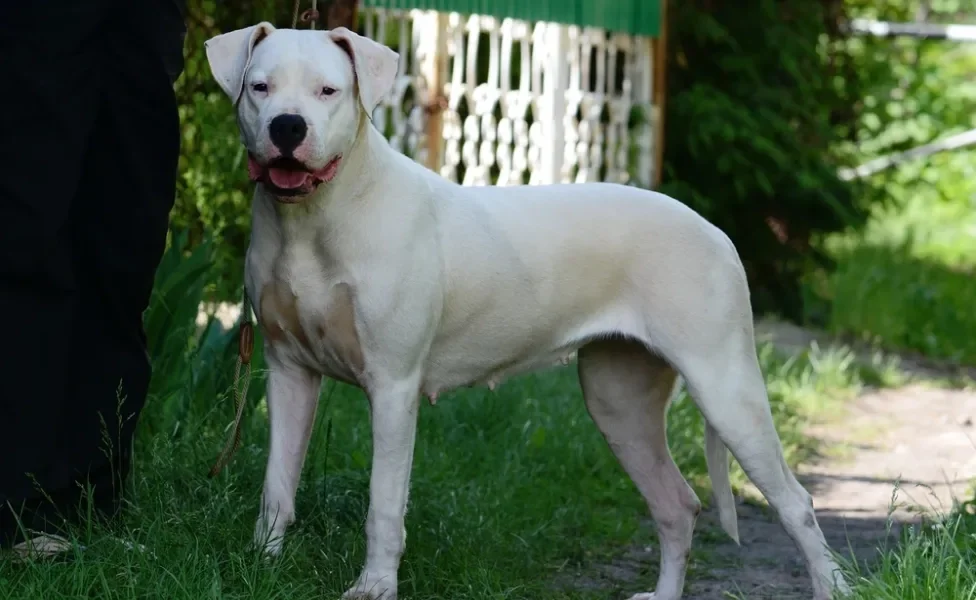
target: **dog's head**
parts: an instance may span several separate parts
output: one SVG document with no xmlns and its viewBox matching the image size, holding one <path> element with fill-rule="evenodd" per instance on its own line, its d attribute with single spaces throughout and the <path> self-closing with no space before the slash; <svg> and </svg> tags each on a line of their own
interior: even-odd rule
<svg viewBox="0 0 976 600">
<path fill-rule="evenodd" d="M 361 115 L 370 115 L 394 84 L 399 55 L 387 47 L 344 28 L 325 31 L 276 29 L 268 22 L 215 36 L 206 42 L 206 51 L 213 77 L 235 105 L 243 142 L 247 146 L 251 180 L 260 181 L 278 200 L 295 203 L 337 175 L 344 154 L 352 145 L 358 133 Z"/>
</svg>

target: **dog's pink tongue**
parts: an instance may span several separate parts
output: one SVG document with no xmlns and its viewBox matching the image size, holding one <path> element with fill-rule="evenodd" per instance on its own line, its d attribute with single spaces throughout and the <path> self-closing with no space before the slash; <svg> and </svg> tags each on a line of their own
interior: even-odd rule
<svg viewBox="0 0 976 600">
<path fill-rule="evenodd" d="M 269 168 L 268 173 L 271 182 L 277 187 L 283 189 L 294 189 L 302 187 L 307 181 L 311 175 L 307 172 L 277 168 Z"/>
</svg>

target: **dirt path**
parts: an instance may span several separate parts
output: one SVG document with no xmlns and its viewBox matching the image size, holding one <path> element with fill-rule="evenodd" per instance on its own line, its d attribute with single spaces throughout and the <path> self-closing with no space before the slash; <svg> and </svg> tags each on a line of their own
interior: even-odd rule
<svg viewBox="0 0 976 600">
<path fill-rule="evenodd" d="M 941 389 L 915 384 L 900 388 L 868 391 L 846 406 L 845 414 L 826 423 L 810 426 L 807 433 L 823 442 L 828 456 L 797 468 L 797 475 L 813 496 L 820 526 L 832 548 L 850 558 L 852 553 L 861 562 L 873 559 L 886 545 L 891 546 L 900 527 L 917 521 L 921 512 L 940 513 L 951 511 L 953 501 L 970 497 L 970 484 L 976 476 L 976 389 Z M 812 593 L 804 567 L 787 535 L 766 509 L 739 502 L 741 548 L 721 538 L 715 546 L 715 560 L 720 566 L 692 574 L 684 596 L 689 600 L 752 599 L 809 599 Z M 765 323 L 759 327 L 760 336 L 786 351 L 802 350 L 815 338 L 824 346 L 830 343 L 821 336 L 783 324 Z M 902 367 L 917 377 L 972 375 L 967 370 L 912 357 L 902 358 Z M 702 522 L 714 523 L 713 515 L 705 514 Z M 758 498 L 758 491 L 752 489 L 746 495 Z"/>
<path fill-rule="evenodd" d="M 976 391 L 930 389 L 918 385 L 868 393 L 858 398 L 841 421 L 812 427 L 810 433 L 842 451 L 839 456 L 800 466 L 796 473 L 814 497 L 815 511 L 828 542 L 837 551 L 849 557 L 852 551 L 861 563 L 872 559 L 886 544 L 891 545 L 899 527 L 917 520 L 919 511 L 944 512 L 951 510 L 953 499 L 967 498 L 970 482 L 976 475 L 976 431 L 972 425 L 976 412 Z M 715 546 L 715 561 L 722 566 L 703 570 L 691 577 L 685 594 L 688 600 L 723 600 L 728 598 L 771 599 L 810 599 L 811 593 L 808 577 L 791 541 L 769 512 L 750 504 L 739 503 L 741 548 L 721 539 Z M 701 519 L 706 523 L 715 522 L 711 513 Z M 893 526 L 889 533 L 889 513 Z"/>
<path fill-rule="evenodd" d="M 825 423 L 810 426 L 808 434 L 824 442 L 825 456 L 797 469 L 797 475 L 813 496 L 817 517 L 830 546 L 848 558 L 854 555 L 861 563 L 875 558 L 879 550 L 894 543 L 899 528 L 916 521 L 921 511 L 949 512 L 953 500 L 969 497 L 970 483 L 976 475 L 976 389 L 937 389 L 914 383 L 903 388 L 868 391 L 847 405 L 845 413 Z M 706 558 L 691 561 L 684 598 L 688 600 L 808 600 L 813 595 L 805 568 L 790 538 L 764 505 L 751 500 L 760 498 L 758 490 L 748 488 L 738 507 L 741 546 L 737 546 L 719 532 L 716 517 L 710 510 L 703 513 L 696 531 L 695 549 L 705 549 Z M 578 586 L 605 590 L 610 598 L 627 598 L 647 582 L 646 568 L 658 560 L 657 547 L 630 549 L 624 556 L 577 580 Z M 808 347 L 815 339 L 823 349 L 833 343 L 824 336 L 784 324 L 762 323 L 757 329 L 760 338 L 771 341 L 784 352 L 795 353 Z M 967 377 L 974 379 L 974 370 L 946 365 L 912 356 L 902 357 L 901 368 L 922 379 Z M 871 360 L 869 348 L 854 349 L 867 360 Z"/>
</svg>

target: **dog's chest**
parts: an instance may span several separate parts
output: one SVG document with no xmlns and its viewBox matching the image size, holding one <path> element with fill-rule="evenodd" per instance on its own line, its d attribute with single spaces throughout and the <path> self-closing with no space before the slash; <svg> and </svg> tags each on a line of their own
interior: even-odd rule
<svg viewBox="0 0 976 600">
<path fill-rule="evenodd" d="M 277 357 L 300 364 L 330 377 L 356 385 L 360 385 L 364 366 L 363 355 L 357 328 L 354 290 L 349 283 L 324 276 L 322 267 L 282 255 L 253 279 L 254 308 L 263 334 Z"/>
</svg>

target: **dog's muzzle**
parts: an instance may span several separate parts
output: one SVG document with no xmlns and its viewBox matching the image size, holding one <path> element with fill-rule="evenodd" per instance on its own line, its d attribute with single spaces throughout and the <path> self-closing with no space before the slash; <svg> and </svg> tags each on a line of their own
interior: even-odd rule
<svg viewBox="0 0 976 600">
<path fill-rule="evenodd" d="M 298 160 L 291 157 L 279 157 L 263 165 L 249 153 L 248 162 L 249 179 L 260 183 L 281 202 L 296 202 L 316 189 L 320 184 L 330 182 L 335 176 L 342 157 L 338 155 L 332 158 L 322 169 L 312 170 Z"/>
</svg>

